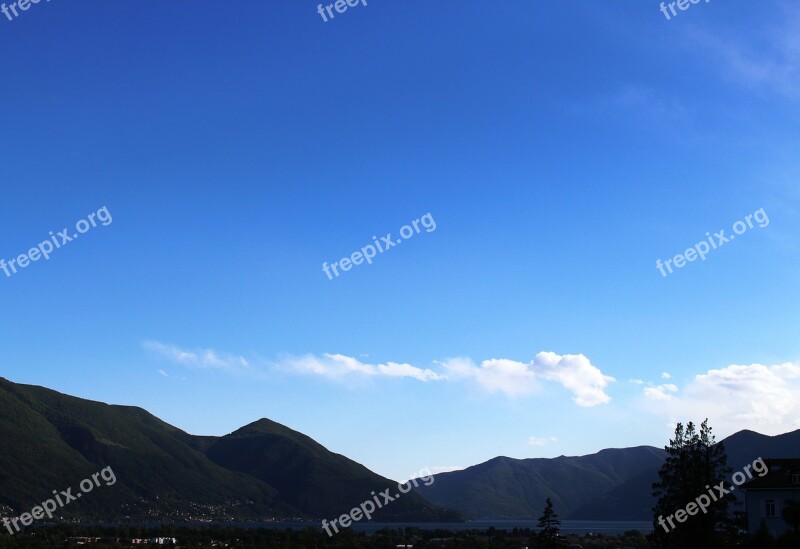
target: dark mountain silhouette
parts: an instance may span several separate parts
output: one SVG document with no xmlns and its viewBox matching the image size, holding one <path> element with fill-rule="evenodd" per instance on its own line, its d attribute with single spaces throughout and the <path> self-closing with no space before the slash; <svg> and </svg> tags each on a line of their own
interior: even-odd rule
<svg viewBox="0 0 800 549">
<path fill-rule="evenodd" d="M 397 494 L 396 484 L 372 472 L 365 467 L 341 455 L 330 452 L 311 438 L 266 419 L 262 419 L 214 442 L 205 453 L 209 458 L 226 469 L 245 473 L 275 487 L 285 502 L 314 516 L 328 516 L 331 509 L 338 509 L 340 514 L 369 499 L 372 492 L 378 493 L 392 486 L 391 496 Z M 458 513 L 445 514 L 412 491 L 373 514 L 377 520 L 398 521 L 429 519 L 434 520 L 461 520 Z"/>
<path fill-rule="evenodd" d="M 743 430 L 723 440 L 728 457 L 728 462 L 734 471 L 742 469 L 746 464 L 750 464 L 758 458 L 782 458 L 797 457 L 800 453 L 800 430 L 774 436 L 763 435 L 749 430 Z"/>
<path fill-rule="evenodd" d="M 334 454 L 304 435 L 264 419 L 225 437 L 202 437 L 189 435 L 139 408 L 109 405 L 68 396 L 40 387 L 15 384 L 0 377 L 0 508 L 7 505 L 20 514 L 52 496 L 52 490 L 77 489 L 79 483 L 109 465 L 117 478 L 115 485 L 95 487 L 91 495 L 60 510 L 59 515 L 103 518 L 236 519 L 263 519 L 294 517 L 337 517 L 370 498 L 371 494 L 397 485 L 342 456 Z M 387 507 L 385 518 L 400 517 L 407 520 L 459 520 L 460 515 L 434 507 L 412 492 Z"/>
<path fill-rule="evenodd" d="M 500 457 L 463 470 L 436 475 L 434 483 L 429 487 L 420 487 L 419 492 L 431 502 L 459 510 L 471 518 L 530 518 L 538 516 L 547 497 L 553 500 L 556 510 L 563 518 L 579 520 L 652 520 L 651 510 L 655 502 L 652 496 L 652 483 L 658 479 L 658 471 L 665 458 L 665 452 L 659 448 L 645 446 L 633 448 L 604 450 L 596 454 L 573 457 L 562 456 L 551 459 L 516 459 Z M 728 462 L 735 473 L 758 458 L 786 458 L 800 456 L 800 430 L 772 437 L 748 431 L 741 431 L 723 440 L 728 456 Z"/>
<path fill-rule="evenodd" d="M 59 515 L 115 519 L 127 517 L 143 519 L 210 519 L 335 518 L 390 487 L 396 495 L 396 483 L 343 456 L 331 452 L 307 436 L 264 418 L 223 437 L 193 436 L 167 424 L 141 408 L 109 405 L 68 396 L 42 387 L 14 384 L 0 377 L 0 504 L 22 513 L 52 496 L 52 491 L 72 487 L 109 465 L 117 477 L 116 485 L 97 487 L 90 496 L 59 511 Z M 403 496 L 375 515 L 378 520 L 405 521 L 456 521 L 463 515 L 474 518 L 536 518 L 541 512 L 544 501 L 550 496 L 561 518 L 603 520 L 649 520 L 653 502 L 651 491 L 665 453 L 661 448 L 645 447 L 610 449 L 584 456 L 547 459 L 517 459 L 499 457 L 464 470 L 436 475 L 434 484 Z M 744 430 L 723 440 L 734 472 L 758 458 L 787 458 L 800 456 L 800 430 L 773 437 Z"/>
<path fill-rule="evenodd" d="M 436 475 L 432 486 L 419 488 L 420 493 L 431 502 L 448 502 L 448 506 L 456 509 L 473 518 L 532 518 L 541 514 L 543 503 L 550 496 L 560 516 L 566 516 L 586 501 L 604 494 L 636 475 L 658 468 L 663 459 L 663 451 L 652 447 L 638 447 L 623 449 L 608 449 L 588 456 L 527 459 L 500 457 L 464 470 Z"/>
<path fill-rule="evenodd" d="M 652 516 L 650 511 L 655 503 L 652 493 L 652 483 L 658 480 L 658 467 L 630 479 L 598 498 L 587 502 L 572 513 L 569 518 L 579 519 L 608 520 L 650 520 Z M 742 430 L 722 440 L 728 457 L 728 463 L 734 472 L 742 470 L 745 465 L 750 464 L 760 457 L 767 458 L 795 457 L 800 455 L 800 430 L 775 436 L 764 435 L 747 430 Z M 744 492 L 739 491 L 734 493 L 740 500 Z"/>
</svg>

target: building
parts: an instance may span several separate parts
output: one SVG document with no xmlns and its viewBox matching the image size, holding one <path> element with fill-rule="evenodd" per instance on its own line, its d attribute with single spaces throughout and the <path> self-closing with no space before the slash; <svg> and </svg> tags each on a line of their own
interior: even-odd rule
<svg viewBox="0 0 800 549">
<path fill-rule="evenodd" d="M 768 469 L 768 474 L 762 477 L 757 476 L 743 486 L 745 493 L 745 503 L 746 507 L 749 533 L 754 534 L 759 528 L 763 522 L 772 536 L 778 537 L 791 530 L 791 526 L 783 520 L 782 514 L 788 500 L 800 501 L 800 459 L 764 459 Z"/>
</svg>

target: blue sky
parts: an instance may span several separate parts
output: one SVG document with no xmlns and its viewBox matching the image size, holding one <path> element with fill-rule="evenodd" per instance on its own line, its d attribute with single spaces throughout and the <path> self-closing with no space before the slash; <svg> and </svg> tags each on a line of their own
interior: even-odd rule
<svg viewBox="0 0 800 549">
<path fill-rule="evenodd" d="M 653 1 L 485 2 L 370 0 L 324 23 L 312 1 L 128 3 L 57 0 L 35 4 L 11 21 L 0 15 L 3 76 L 0 82 L 0 258 L 8 261 L 105 206 L 112 219 L 8 277 L 0 270 L 2 377 L 92 399 L 140 406 L 192 434 L 223 435 L 263 416 L 281 422 L 389 477 L 400 478 L 418 470 L 469 466 L 501 454 L 518 458 L 592 453 L 603 448 L 666 443 L 675 421 L 709 419 L 719 436 L 745 428 L 773 434 L 800 428 L 799 250 L 800 11 L 789 2 L 703 1 L 667 20 Z M 329 281 L 321 265 L 338 261 L 428 213 L 436 225 Z M 763 209 L 764 222 L 666 277 L 655 266 Z"/>
</svg>

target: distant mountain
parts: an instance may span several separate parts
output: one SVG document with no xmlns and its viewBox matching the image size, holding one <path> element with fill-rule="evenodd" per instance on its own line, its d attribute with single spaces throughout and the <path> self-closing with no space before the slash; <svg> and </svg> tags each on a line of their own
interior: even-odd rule
<svg viewBox="0 0 800 549">
<path fill-rule="evenodd" d="M 652 493 L 652 483 L 658 480 L 659 463 L 657 467 L 633 477 L 599 497 L 588 501 L 570 514 L 569 518 L 592 520 L 648 520 L 652 518 L 651 510 L 655 503 Z M 747 430 L 743 430 L 720 441 L 725 445 L 729 465 L 734 473 L 759 458 L 787 458 L 800 456 L 800 430 L 776 436 L 767 436 Z M 742 491 L 733 493 L 741 498 Z"/>
<path fill-rule="evenodd" d="M 588 456 L 527 459 L 500 457 L 464 470 L 436 475 L 434 483 L 427 487 L 422 486 L 417 490 L 429 501 L 459 510 L 471 518 L 539 518 L 547 497 L 552 499 L 558 514 L 565 518 L 588 500 L 599 497 L 636 476 L 658 468 L 664 459 L 664 451 L 653 447 L 643 447 L 604 450 Z"/>
<path fill-rule="evenodd" d="M 214 442 L 205 453 L 209 458 L 226 469 L 245 473 L 276 488 L 285 502 L 314 516 L 328 516 L 334 508 L 341 514 L 368 499 L 373 491 L 377 494 L 391 487 L 393 496 L 397 493 L 396 484 L 372 472 L 365 467 L 341 455 L 332 453 L 310 438 L 269 420 L 262 419 Z M 374 514 L 376 520 L 399 521 L 427 519 L 459 521 L 462 517 L 456 512 L 448 514 L 427 503 L 421 496 L 411 491 Z"/>
<path fill-rule="evenodd" d="M 0 508 L 7 505 L 20 514 L 52 496 L 52 490 L 78 489 L 78 483 L 109 465 L 118 479 L 115 485 L 95 488 L 91 495 L 64 508 L 60 515 L 104 518 L 235 519 L 265 519 L 287 517 L 337 517 L 371 497 L 371 491 L 384 490 L 397 484 L 375 474 L 355 462 L 331 452 L 304 435 L 264 419 L 223 438 L 191 436 L 139 408 L 109 405 L 67 396 L 45 388 L 14 384 L 0 377 Z M 388 506 L 386 518 L 401 517 L 408 520 L 458 520 L 459 515 L 430 505 L 412 492 Z"/>
<path fill-rule="evenodd" d="M 571 512 L 567 518 L 578 520 L 632 520 L 647 521 L 652 519 L 652 509 L 655 504 L 655 499 L 652 495 L 652 484 L 658 480 L 658 473 L 661 463 L 656 466 L 634 476 L 600 496 L 587 500 L 579 507 Z"/>
<path fill-rule="evenodd" d="M 750 464 L 758 458 L 787 458 L 800 456 L 800 430 L 775 436 L 764 435 L 748 430 L 744 430 L 734 434 L 722 441 L 725 446 L 729 464 L 734 471 L 742 469 L 746 464 Z"/>
<path fill-rule="evenodd" d="M 60 515 L 108 519 L 118 518 L 189 520 L 208 519 L 335 518 L 389 487 L 395 495 L 394 481 L 381 477 L 346 457 L 331 452 L 307 436 L 264 418 L 224 437 L 192 436 L 166 423 L 141 408 L 108 405 L 64 395 L 45 388 L 16 384 L 0 379 L 0 511 L 7 505 L 20 514 L 52 496 L 52 490 L 76 489 L 80 481 L 111 465 L 118 483 L 93 489 L 92 495 L 61 510 Z M 592 455 L 546 459 L 516 459 L 501 457 L 458 471 L 436 475 L 434 484 L 402 496 L 374 516 L 381 521 L 457 521 L 464 515 L 474 518 L 537 518 L 549 496 L 561 518 L 604 520 L 649 520 L 653 503 L 651 486 L 666 455 L 661 448 L 643 447 L 604 450 Z M 757 458 L 784 458 L 800 456 L 800 430 L 772 437 L 744 430 L 723 440 L 734 472 Z"/>
<path fill-rule="evenodd" d="M 643 446 L 634 448 L 605 450 L 592 455 L 546 459 L 517 459 L 499 457 L 463 470 L 436 475 L 433 485 L 417 489 L 428 501 L 458 510 L 472 518 L 528 518 L 540 516 L 547 496 L 553 500 L 557 513 L 563 518 L 582 520 L 650 520 L 653 504 L 652 485 L 658 478 L 658 471 L 665 458 L 665 452 L 659 448 Z M 729 464 L 735 472 L 759 457 L 769 458 L 794 457 L 800 455 L 800 430 L 772 437 L 748 431 L 742 431 L 724 439 Z"/>
</svg>

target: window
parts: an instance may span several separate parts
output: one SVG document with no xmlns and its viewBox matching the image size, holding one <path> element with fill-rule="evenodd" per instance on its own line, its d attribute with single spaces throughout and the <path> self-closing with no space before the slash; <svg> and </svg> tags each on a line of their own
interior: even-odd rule
<svg viewBox="0 0 800 549">
<path fill-rule="evenodd" d="M 773 500 L 769 500 L 765 501 L 765 516 L 768 517 L 775 517 L 776 515 L 775 501 Z"/>
</svg>

